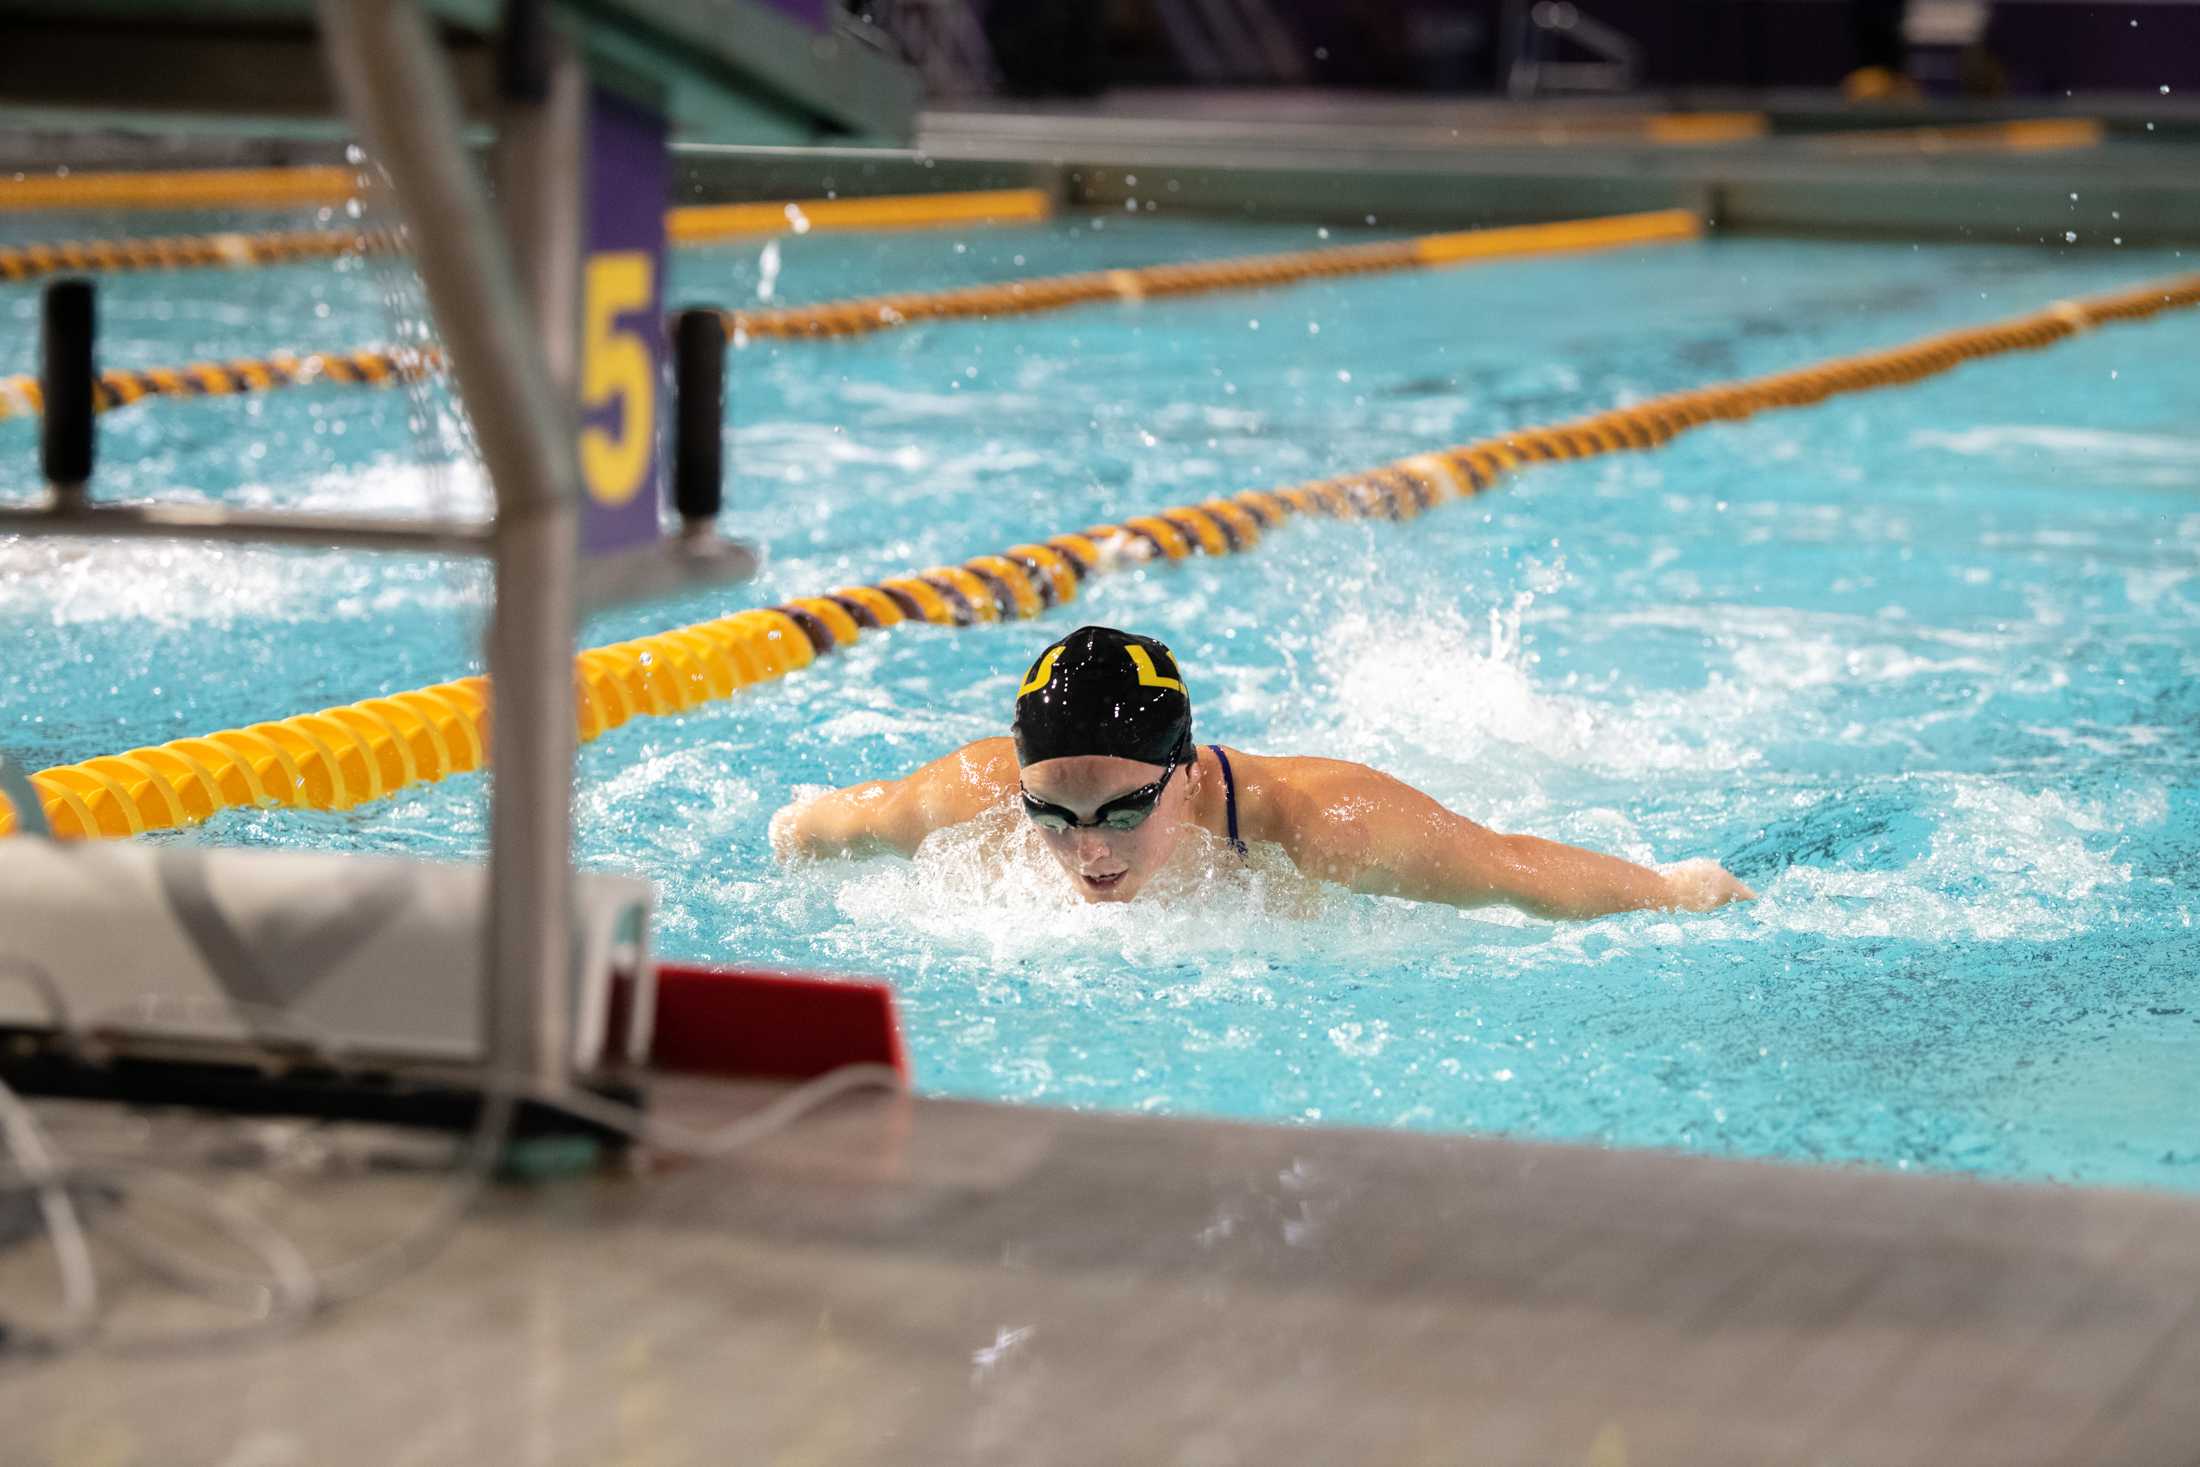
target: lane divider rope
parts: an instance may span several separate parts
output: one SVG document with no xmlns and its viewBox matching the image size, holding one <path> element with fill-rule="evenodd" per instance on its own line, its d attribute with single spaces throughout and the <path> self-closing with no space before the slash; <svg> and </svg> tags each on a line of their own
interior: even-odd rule
<svg viewBox="0 0 2200 1467">
<path fill-rule="evenodd" d="M 1266 287 L 1310 279 L 1698 239 L 1704 227 L 1692 211 L 1676 209 L 1543 224 L 1494 228 L 1276 254 L 1034 278 L 937 291 L 905 293 L 761 311 L 724 312 L 728 331 L 737 345 L 753 339 L 856 335 L 897 328 L 928 320 L 1029 314 L 1089 303 Z"/>
<path fill-rule="evenodd" d="M 666 212 L 668 236 L 674 244 L 699 245 L 732 239 L 796 233 L 1040 222 L 1050 217 L 1053 203 L 1048 192 L 1036 188 L 676 207 Z M 205 234 L 0 245 L 0 281 L 23 281 L 55 273 L 254 266 L 339 257 L 350 253 L 393 254 L 405 247 L 396 230 L 359 231 L 338 229 Z"/>
<path fill-rule="evenodd" d="M 1023 544 L 961 563 L 839 589 L 578 653 L 575 664 L 576 728 L 585 743 L 641 714 L 674 714 L 780 677 L 868 634 L 907 622 L 960 625 L 1033 617 L 1074 600 L 1083 581 L 1126 565 L 1243 552 L 1293 516 L 1406 521 L 1447 501 L 1480 494 L 1515 472 L 1540 464 L 1653 449 L 1696 427 L 1940 375 L 1969 360 L 2046 347 L 2089 328 L 2200 305 L 2200 273 L 2081 300 L 2058 302 L 2036 313 L 1770 375 L 1666 395 L 1557 425 L 1528 428 L 1446 450 L 1417 454 L 1368 471 L 1271 491 L 1251 490 Z M 340 809 L 482 765 L 489 745 L 487 680 L 473 678 L 49 769 L 33 775 L 51 829 L 61 838 L 116 837 L 201 821 L 218 809 L 248 804 Z M 12 813 L 0 800 L 0 832 L 12 826 Z"/>
<path fill-rule="evenodd" d="M 737 344 L 755 336 L 846 336 L 932 319 L 1021 314 L 1092 302 L 1277 285 L 1313 278 L 1697 239 L 1702 222 L 1685 209 L 1425 236 L 1374 244 L 1035 279 L 755 313 L 726 312 L 727 325 Z M 149 397 L 227 395 L 323 381 L 382 386 L 439 370 L 442 358 L 432 347 L 399 351 L 371 348 L 347 352 L 194 363 L 182 367 L 103 372 L 98 404 L 103 410 Z M 0 377 L 0 419 L 42 412 L 42 397 L 35 376 Z"/>
<path fill-rule="evenodd" d="M 2107 130 L 2102 120 L 2090 118 L 2042 118 L 1956 126 L 1872 129 L 1821 134 L 1801 140 L 1805 151 L 1866 155 L 1962 153 L 2026 153 L 2090 149 L 2106 142 Z"/>
<path fill-rule="evenodd" d="M 178 367 L 101 371 L 95 387 L 95 406 L 102 412 L 150 398 L 227 396 L 322 383 L 385 386 L 432 376 L 443 368 L 443 354 L 433 346 L 303 354 L 277 353 L 269 357 L 197 362 Z M 0 377 L 0 420 L 18 416 L 36 416 L 43 412 L 43 390 L 35 375 Z"/>
<path fill-rule="evenodd" d="M 64 272 L 107 272 L 164 269 L 254 266 L 364 254 L 394 253 L 403 247 L 397 231 L 294 230 L 256 233 L 221 233 L 0 245 L 0 281 L 16 282 Z"/>
<path fill-rule="evenodd" d="M 151 209 L 195 209 L 340 205 L 355 194 L 358 175 L 354 168 L 332 165 L 297 167 L 88 172 L 30 176 L 0 176 L 0 212 L 27 210 L 146 208 Z"/>
</svg>

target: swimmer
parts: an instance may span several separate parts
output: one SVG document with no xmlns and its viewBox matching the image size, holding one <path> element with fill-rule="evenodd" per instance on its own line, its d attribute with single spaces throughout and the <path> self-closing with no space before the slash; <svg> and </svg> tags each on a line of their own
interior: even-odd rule
<svg viewBox="0 0 2200 1467">
<path fill-rule="evenodd" d="M 1641 909 L 1705 910 L 1756 894 L 1712 860 L 1689 861 L 1664 873 L 1563 843 L 1487 829 L 1390 776 L 1359 764 L 1326 758 L 1262 756 L 1193 740 L 1189 696 L 1177 661 L 1160 641 L 1091 625 L 1046 648 L 1020 684 L 1010 736 L 978 740 L 899 779 L 863 783 L 781 809 L 771 820 L 771 843 L 781 858 L 913 854 L 930 833 L 975 820 L 1014 801 L 1085 901 L 1132 901 L 1197 827 L 1243 856 L 1254 842 L 1275 844 L 1300 872 L 1362 892 L 1465 907 L 1505 904 L 1546 919 L 1581 919 Z"/>
</svg>

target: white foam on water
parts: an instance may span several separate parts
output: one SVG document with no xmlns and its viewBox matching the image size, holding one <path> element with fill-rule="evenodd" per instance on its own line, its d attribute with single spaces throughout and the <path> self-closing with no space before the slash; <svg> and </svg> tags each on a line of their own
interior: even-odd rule
<svg viewBox="0 0 2200 1467">
<path fill-rule="evenodd" d="M 347 551 L 313 551 L 153 540 L 97 542 L 0 535 L 0 616 L 32 617 L 59 626 L 124 620 L 170 627 L 315 616 L 361 617 L 485 604 L 486 571 L 476 564 L 452 562 L 424 570 L 422 562 Z M 314 479 L 304 491 L 285 492 L 265 484 L 246 485 L 223 502 L 255 508 L 277 507 L 371 516 L 434 516 L 474 523 L 486 512 L 489 497 L 479 473 L 470 466 L 426 466 L 393 462 Z"/>
<path fill-rule="evenodd" d="M 2134 868 L 2114 859 L 2115 835 L 2126 829 L 2159 825 L 2168 817 L 2168 794 L 2159 787 L 2131 788 L 2105 800 L 2086 800 L 2051 789 L 2027 794 L 2001 779 L 1975 775 L 1920 776 L 1939 808 L 1938 823 L 1924 857 L 1900 869 L 1880 872 L 1793 866 L 1765 889 L 1756 916 L 1776 929 L 1846 938 L 1901 937 L 1919 940 L 2049 940 L 2082 934 L 2107 915 L 2101 897 L 2131 885 Z"/>
<path fill-rule="evenodd" d="M 758 302 L 770 302 L 774 298 L 777 280 L 781 270 L 782 259 L 779 241 L 775 237 L 764 244 L 758 256 L 755 295 Z"/>
<path fill-rule="evenodd" d="M 2109 480 L 2124 486 L 2171 488 L 2200 486 L 2200 438 L 2059 426 L 2017 425 L 1987 425 L 1956 431 L 1922 430 L 1911 434 L 1911 446 L 1937 448 L 1960 455 L 2047 469 L 2058 476 L 2075 475 L 2091 481 Z"/>
<path fill-rule="evenodd" d="M 653 879 L 663 887 L 656 923 L 660 943 L 710 953 L 737 953 L 744 945 L 732 934 L 703 931 L 693 913 L 707 905 L 738 912 L 754 902 L 753 886 L 726 878 L 737 845 L 758 811 L 762 797 L 755 783 L 732 772 L 745 766 L 745 751 L 728 741 L 681 742 L 686 736 L 674 731 L 635 752 L 633 762 L 600 779 L 579 781 L 575 810 L 575 850 L 580 865 Z"/>
<path fill-rule="evenodd" d="M 1150 1002 L 1176 1006 L 1222 997 L 1265 1006 L 1275 1002 L 1272 986 L 1294 972 L 1337 966 L 1382 973 L 1438 956 L 1446 963 L 1480 931 L 1502 932 L 1505 926 L 1449 909 L 1363 896 L 1301 876 L 1275 846 L 1258 846 L 1242 861 L 1223 842 L 1198 833 L 1133 903 L 1086 903 L 1078 897 L 1035 833 L 1006 806 L 987 817 L 930 836 L 912 860 L 801 863 L 785 868 L 786 916 L 809 924 L 822 951 L 856 971 L 969 973 L 971 967 L 1012 975 L 1063 996 L 1135 986 Z"/>
<path fill-rule="evenodd" d="M 1315 742 L 1337 757 L 1355 758 L 1399 774 L 1473 773 L 1476 786 L 1530 781 L 1558 766 L 1618 775 L 1732 769 L 1755 759 L 1754 748 L 1721 736 L 1703 718 L 1686 718 L 1669 695 L 1647 695 L 1631 705 L 1552 688 L 1538 677 L 1533 657 L 1523 648 L 1522 623 L 1534 596 L 1524 591 L 1507 607 L 1490 609 L 1479 627 L 1464 614 L 1447 612 L 1402 622 L 1379 614 L 1347 613 L 1323 634 L 1316 657 L 1319 678 L 1302 712 L 1321 733 Z M 1723 684 L 1700 691 L 1695 701 L 1733 702 L 1736 690 Z"/>
</svg>

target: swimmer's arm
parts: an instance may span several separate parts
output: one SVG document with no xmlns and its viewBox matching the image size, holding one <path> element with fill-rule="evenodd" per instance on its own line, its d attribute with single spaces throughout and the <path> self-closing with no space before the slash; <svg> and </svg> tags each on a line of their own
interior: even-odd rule
<svg viewBox="0 0 2200 1467">
<path fill-rule="evenodd" d="M 975 742 L 898 780 L 870 781 L 827 793 L 806 803 L 790 805 L 775 813 L 770 825 L 772 847 L 781 858 L 855 856 L 892 853 L 910 856 L 932 831 L 968 821 L 1000 801 L 1016 776 L 1010 740 L 995 738 Z"/>
<path fill-rule="evenodd" d="M 1273 837 L 1302 871 L 1365 892 L 1468 907 L 1505 903 L 1536 916 L 1557 920 L 1591 918 L 1622 911 L 1678 908 L 1701 911 L 1755 893 L 1709 862 L 1668 876 L 1619 858 L 1532 836 L 1500 834 L 1458 815 L 1423 793 L 1378 771 L 1340 761 L 1308 761 L 1275 806 Z"/>
</svg>

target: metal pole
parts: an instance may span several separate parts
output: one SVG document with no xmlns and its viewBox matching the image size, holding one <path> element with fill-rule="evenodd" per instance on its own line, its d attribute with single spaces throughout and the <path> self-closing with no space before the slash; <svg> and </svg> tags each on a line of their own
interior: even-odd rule
<svg viewBox="0 0 2200 1467">
<path fill-rule="evenodd" d="M 577 401 L 579 332 L 580 265 L 586 200 L 582 197 L 589 95 L 586 68 L 543 17 L 536 16 L 525 28 L 543 31 L 535 47 L 540 76 L 507 77 L 492 159 L 501 214 L 551 378 L 565 402 Z M 507 25 L 534 8 L 524 4 L 507 7 Z"/>
<path fill-rule="evenodd" d="M 492 550 L 491 527 L 464 522 L 239 510 L 199 504 L 81 504 L 81 494 L 74 504 L 66 499 L 47 509 L 0 508 L 0 534 L 80 536 L 175 540 L 228 544 L 275 544 L 312 548 L 478 555 Z"/>
<path fill-rule="evenodd" d="M 492 689 L 492 890 L 484 1021 L 488 1063 L 496 1070 L 562 1084 L 570 1070 L 570 806 L 575 734 L 572 670 L 579 477 L 573 416 L 551 378 L 509 255 L 463 145 L 463 118 L 429 23 L 410 0 L 317 0 L 323 47 L 350 118 L 393 184 L 413 237 L 414 254 L 496 495 L 495 551 L 496 607 L 488 644 Z"/>
</svg>

